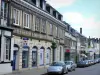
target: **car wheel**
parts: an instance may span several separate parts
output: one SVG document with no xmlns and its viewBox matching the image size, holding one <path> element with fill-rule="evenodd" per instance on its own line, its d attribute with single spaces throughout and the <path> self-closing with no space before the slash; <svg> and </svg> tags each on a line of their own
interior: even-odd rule
<svg viewBox="0 0 100 75">
<path fill-rule="evenodd" d="M 75 68 L 72 70 L 75 71 Z"/>
<path fill-rule="evenodd" d="M 68 74 L 68 68 L 66 71 L 66 74 Z"/>
<path fill-rule="evenodd" d="M 64 75 L 64 71 L 63 69 L 61 75 Z"/>
<path fill-rule="evenodd" d="M 71 67 L 70 72 L 73 70 Z"/>
</svg>

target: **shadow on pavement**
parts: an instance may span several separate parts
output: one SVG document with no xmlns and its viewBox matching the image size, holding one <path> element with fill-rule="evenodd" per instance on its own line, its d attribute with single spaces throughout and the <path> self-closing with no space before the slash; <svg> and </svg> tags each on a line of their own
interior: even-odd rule
<svg viewBox="0 0 100 75">
<path fill-rule="evenodd" d="M 43 73 L 45 74 L 40 74 L 43 75 L 48 75 L 48 73 Z M 57 74 L 49 74 L 52 75 L 59 75 Z"/>
<path fill-rule="evenodd" d="M 40 75 L 49 75 L 46 73 L 42 74 Z"/>
</svg>

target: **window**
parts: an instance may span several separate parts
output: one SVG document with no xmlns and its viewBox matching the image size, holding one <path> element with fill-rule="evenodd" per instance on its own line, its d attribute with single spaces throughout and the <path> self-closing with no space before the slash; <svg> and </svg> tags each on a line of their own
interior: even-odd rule
<svg viewBox="0 0 100 75">
<path fill-rule="evenodd" d="M 14 8 L 13 11 L 13 15 L 14 23 L 15 25 L 19 25 L 20 19 L 20 11 Z"/>
<path fill-rule="evenodd" d="M 65 37 L 63 36 L 64 34 L 62 28 L 61 31 L 61 38 Z"/>
<path fill-rule="evenodd" d="M 24 14 L 24 26 L 25 28 L 29 28 L 29 14 L 25 13 Z"/>
<path fill-rule="evenodd" d="M 42 19 L 42 24 L 41 31 L 45 33 L 45 32 L 46 28 L 45 30 L 46 26 L 46 21 Z"/>
<path fill-rule="evenodd" d="M 39 31 L 40 29 L 40 20 L 37 16 L 35 22 L 35 31 Z"/>
<path fill-rule="evenodd" d="M 50 25 L 50 33 L 52 36 L 53 28 L 52 24 L 50 24 Z"/>
<path fill-rule="evenodd" d="M 6 36 L 5 41 L 5 60 L 8 61 L 10 60 L 10 40 L 11 42 L 10 38 L 7 38 Z"/>
<path fill-rule="evenodd" d="M 58 34 L 58 28 L 56 26 L 56 37 Z"/>
<path fill-rule="evenodd" d="M 7 12 L 8 8 L 7 3 L 2 0 L 1 7 L 1 13 L 2 19 L 3 17 L 6 21 L 7 17 Z"/>
</svg>

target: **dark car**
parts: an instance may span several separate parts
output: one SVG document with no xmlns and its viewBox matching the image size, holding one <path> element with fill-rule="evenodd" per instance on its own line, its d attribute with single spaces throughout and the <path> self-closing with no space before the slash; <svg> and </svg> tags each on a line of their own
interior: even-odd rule
<svg viewBox="0 0 100 75">
<path fill-rule="evenodd" d="M 88 61 L 80 61 L 77 63 L 77 67 L 85 67 L 89 66 L 89 65 Z"/>
</svg>

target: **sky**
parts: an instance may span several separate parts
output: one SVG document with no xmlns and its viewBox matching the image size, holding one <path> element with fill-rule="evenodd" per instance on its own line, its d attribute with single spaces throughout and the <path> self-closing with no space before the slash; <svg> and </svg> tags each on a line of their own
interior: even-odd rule
<svg viewBox="0 0 100 75">
<path fill-rule="evenodd" d="M 80 27 L 82 27 L 82 31 L 83 29 L 82 34 L 87 37 L 91 36 L 89 37 L 94 38 L 100 38 L 100 0 L 46 0 L 47 2 L 48 3 L 52 6 L 63 15 L 63 21 L 65 21 L 71 25 L 72 27 L 78 31 L 80 30 Z"/>
</svg>

